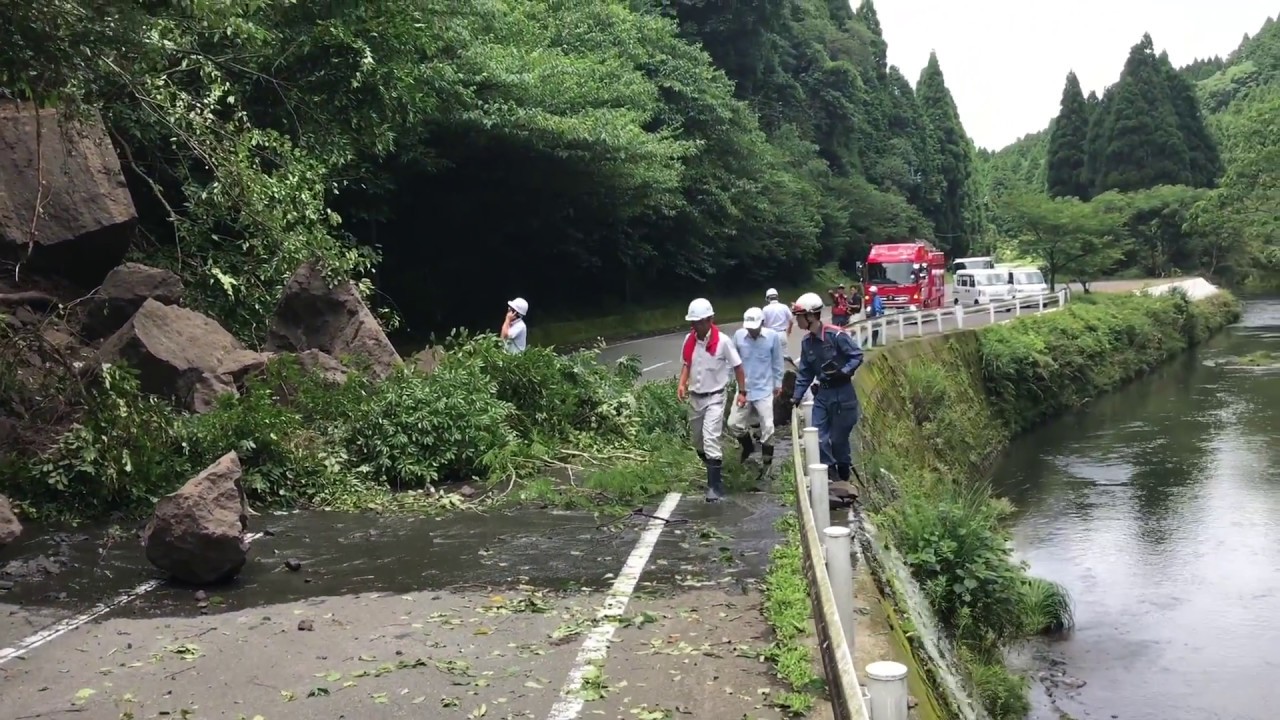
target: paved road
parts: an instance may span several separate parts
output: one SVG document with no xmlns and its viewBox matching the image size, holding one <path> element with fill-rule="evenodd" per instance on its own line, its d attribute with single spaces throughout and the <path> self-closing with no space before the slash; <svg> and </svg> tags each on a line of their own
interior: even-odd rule
<svg viewBox="0 0 1280 720">
<path fill-rule="evenodd" d="M 599 356 L 602 362 L 613 362 L 627 355 L 639 355 L 643 370 L 642 380 L 649 381 L 665 379 L 678 374 L 685 332 L 605 345 Z M 1091 291 L 1106 293 L 1128 292 L 1171 280 L 1136 280 L 1100 281 L 1091 285 Z M 719 318 L 736 320 L 720 325 L 722 331 L 731 336 L 741 326 L 740 317 L 745 308 L 718 308 Z M 979 313 L 965 316 L 965 328 L 981 327 L 992 322 L 989 314 Z M 788 341 L 789 355 L 799 357 L 801 332 L 794 329 Z M 926 335 L 939 333 L 939 327 L 935 321 L 927 321 L 922 329 Z M 956 320 L 952 317 L 943 320 L 942 333 L 957 329 Z M 891 321 L 889 342 L 897 341 L 898 329 Z M 1012 313 L 997 313 L 995 320 L 999 322 L 1012 318 Z M 918 333 L 921 329 L 909 326 L 904 329 L 908 337 Z M 823 317 L 829 321 L 829 313 Z M 1072 292 L 1080 292 L 1077 287 Z"/>
<path fill-rule="evenodd" d="M 271 531 L 252 546 L 250 561 L 235 586 L 209 590 L 203 604 L 193 591 L 163 584 L 97 618 L 85 618 L 96 602 L 118 600 L 154 576 L 134 541 L 101 547 L 95 537 L 30 538 L 4 549 L 0 563 L 69 556 L 71 566 L 47 580 L 20 582 L 0 595 L 0 648 L 30 649 L 17 658 L 0 649 L 0 691 L 11 718 L 59 717 L 68 712 L 86 720 L 170 717 L 304 719 L 401 717 L 572 718 L 668 716 L 781 718 L 783 713 L 768 706 L 769 695 L 782 691 L 761 656 L 769 641 L 756 587 L 777 539 L 772 523 L 782 511 L 771 495 L 741 494 L 716 507 L 696 496 L 667 498 L 667 523 L 638 516 L 610 522 L 586 513 L 529 509 L 489 516 L 465 512 L 439 519 L 310 512 L 255 518 L 256 530 Z M 47 643 L 32 642 L 36 632 L 69 619 Z M 584 692 L 565 693 L 566 684 L 586 672 Z M 301 571 L 286 570 L 285 558 L 301 560 Z M 621 622 L 620 628 L 601 621 L 605 610 Z"/>
</svg>

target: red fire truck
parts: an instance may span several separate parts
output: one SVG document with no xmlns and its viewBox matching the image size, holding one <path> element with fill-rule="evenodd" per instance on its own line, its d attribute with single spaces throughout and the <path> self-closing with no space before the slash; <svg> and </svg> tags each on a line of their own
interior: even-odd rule
<svg viewBox="0 0 1280 720">
<path fill-rule="evenodd" d="M 946 263 L 944 253 L 923 239 L 907 242 L 872 245 L 862 271 L 864 307 L 870 307 L 870 287 L 876 287 L 886 310 L 910 311 L 939 308 L 944 305 Z"/>
</svg>

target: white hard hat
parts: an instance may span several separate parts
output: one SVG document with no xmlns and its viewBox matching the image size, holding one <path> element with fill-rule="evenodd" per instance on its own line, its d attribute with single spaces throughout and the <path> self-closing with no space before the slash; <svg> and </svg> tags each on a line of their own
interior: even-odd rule
<svg viewBox="0 0 1280 720">
<path fill-rule="evenodd" d="M 690 303 L 686 317 L 686 321 L 694 322 L 712 317 L 715 314 L 711 304 L 706 298 L 697 298 Z"/>
<path fill-rule="evenodd" d="M 763 314 L 761 309 L 757 307 L 751 307 L 745 311 L 743 318 L 743 327 L 749 330 L 760 329 L 763 323 Z"/>
<path fill-rule="evenodd" d="M 792 307 L 792 312 L 795 314 L 807 313 L 811 312 L 816 313 L 822 310 L 824 305 L 823 301 L 819 295 L 812 292 L 801 294 Z"/>
<path fill-rule="evenodd" d="M 878 293 L 878 287 L 874 285 L 871 285 L 869 289 L 870 293 L 874 294 Z"/>
<path fill-rule="evenodd" d="M 778 291 L 774 288 L 769 288 L 765 295 L 766 300 L 771 300 L 776 299 L 779 295 Z"/>
<path fill-rule="evenodd" d="M 508 302 L 508 307 L 513 310 L 518 314 L 522 316 L 526 316 L 528 312 L 528 302 L 522 298 L 518 297 Z"/>
</svg>

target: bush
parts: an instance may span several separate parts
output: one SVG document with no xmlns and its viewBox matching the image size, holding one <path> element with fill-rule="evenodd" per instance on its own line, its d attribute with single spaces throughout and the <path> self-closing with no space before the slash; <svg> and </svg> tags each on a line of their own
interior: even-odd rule
<svg viewBox="0 0 1280 720">
<path fill-rule="evenodd" d="M 1121 295 L 1091 296 L 1092 302 L 1070 304 L 1062 311 L 1024 318 L 1015 323 L 988 326 L 979 331 L 983 379 L 988 396 L 999 399 L 1002 418 L 1010 433 L 1021 432 L 1051 417 L 1076 408 L 1151 369 L 1185 349 L 1203 342 L 1215 331 L 1239 318 L 1240 304 L 1226 292 L 1199 302 L 1191 302 L 1180 291 L 1161 296 Z"/>
<path fill-rule="evenodd" d="M 495 336 L 454 337 L 437 370 L 429 375 L 406 366 L 379 383 L 358 374 L 336 388 L 303 371 L 293 357 L 280 357 L 249 379 L 241 396 L 224 396 L 212 411 L 199 415 L 181 414 L 164 401 L 141 394 L 135 375 L 123 367 L 106 367 L 79 422 L 57 440 L 43 461 L 13 463 L 21 469 L 0 488 L 21 503 L 29 518 L 86 519 L 119 510 L 130 514 L 148 510 L 155 501 L 227 451 L 236 450 L 242 461 L 245 489 L 253 501 L 272 506 L 366 507 L 388 501 L 392 490 L 422 490 L 441 482 L 506 479 L 533 470 L 566 446 L 654 450 L 684 433 L 684 412 L 669 384 L 638 386 L 638 365 L 632 358 L 610 367 L 600 364 L 592 351 L 562 357 L 536 347 L 520 355 L 507 354 Z"/>
</svg>

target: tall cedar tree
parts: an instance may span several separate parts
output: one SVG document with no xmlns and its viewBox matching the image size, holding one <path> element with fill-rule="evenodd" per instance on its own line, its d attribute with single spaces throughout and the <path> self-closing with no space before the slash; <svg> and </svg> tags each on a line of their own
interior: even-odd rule
<svg viewBox="0 0 1280 720">
<path fill-rule="evenodd" d="M 1222 163 L 1217 144 L 1206 126 L 1193 83 L 1187 76 L 1175 69 L 1169 60 L 1167 53 L 1161 53 L 1159 60 L 1177 120 L 1178 129 L 1188 150 L 1190 185 L 1197 187 L 1213 187 L 1223 170 Z"/>
<path fill-rule="evenodd" d="M 917 97 L 925 118 L 937 135 L 943 191 L 940 201 L 926 213 L 932 222 L 939 240 L 953 257 L 966 253 L 973 239 L 967 224 L 970 182 L 973 176 L 973 154 L 970 141 L 960 122 L 957 108 L 945 82 L 936 53 L 931 53 L 928 63 L 922 72 L 916 90 Z"/>
<path fill-rule="evenodd" d="M 1162 185 L 1190 184 L 1192 180 L 1188 148 L 1182 136 L 1164 71 L 1155 53 L 1150 35 L 1145 33 L 1142 40 L 1132 48 L 1119 81 L 1107 94 L 1114 97 L 1104 98 L 1107 113 L 1094 136 L 1096 156 L 1094 195 L 1108 190 L 1131 191 Z"/>
<path fill-rule="evenodd" d="M 1050 136 L 1047 154 L 1047 190 L 1049 195 L 1055 197 L 1074 197 L 1085 200 L 1089 199 L 1089 185 L 1085 173 L 1087 142 L 1089 123 L 1089 109 L 1075 72 L 1070 72 L 1067 77 L 1060 105 L 1060 112 L 1055 121 Z"/>
</svg>

